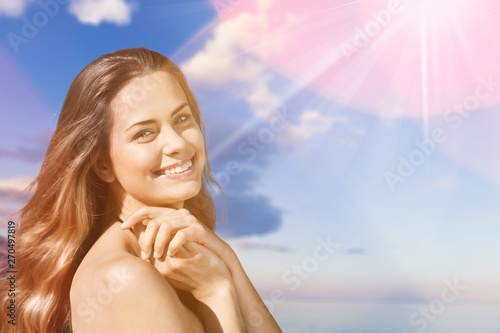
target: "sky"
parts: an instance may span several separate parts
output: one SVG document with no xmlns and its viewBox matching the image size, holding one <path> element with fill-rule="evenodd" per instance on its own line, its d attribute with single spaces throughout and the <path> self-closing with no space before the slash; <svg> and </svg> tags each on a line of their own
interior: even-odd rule
<svg viewBox="0 0 500 333">
<path fill-rule="evenodd" d="M 224 189 L 225 197 L 215 197 L 221 214 L 217 233 L 232 245 L 258 290 L 272 306 L 279 307 L 284 299 L 335 300 L 407 300 L 439 298 L 449 282 L 463 287 L 459 302 L 497 302 L 500 298 L 499 236 L 500 230 L 500 139 L 498 106 L 500 102 L 500 47 L 493 37 L 500 31 L 498 20 L 499 4 L 492 0 L 431 1 L 427 0 L 354 1 L 342 0 L 216 0 L 168 1 L 82 0 L 0 0 L 0 106 L 2 130 L 0 134 L 0 216 L 4 235 L 9 216 L 26 200 L 27 195 L 16 196 L 37 174 L 69 85 L 82 68 L 101 54 L 128 47 L 145 47 L 161 52 L 181 66 L 199 101 L 207 131 L 208 154 L 216 177 Z"/>
</svg>

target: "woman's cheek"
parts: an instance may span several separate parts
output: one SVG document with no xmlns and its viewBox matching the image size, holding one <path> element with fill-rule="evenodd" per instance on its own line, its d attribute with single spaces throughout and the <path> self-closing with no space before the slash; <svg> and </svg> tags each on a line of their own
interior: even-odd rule
<svg viewBox="0 0 500 333">
<path fill-rule="evenodd" d="M 198 150 L 203 147 L 204 147 L 204 139 L 202 134 L 199 128 L 197 127 L 193 127 L 183 132 L 185 133 L 183 133 L 184 140 L 194 147 Z"/>
</svg>

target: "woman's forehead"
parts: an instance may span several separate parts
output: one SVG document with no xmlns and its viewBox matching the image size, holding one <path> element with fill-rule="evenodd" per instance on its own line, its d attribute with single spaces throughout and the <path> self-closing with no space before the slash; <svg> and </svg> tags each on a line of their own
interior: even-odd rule
<svg viewBox="0 0 500 333">
<path fill-rule="evenodd" d="M 120 90 L 115 99 L 127 103 L 131 105 L 138 104 L 147 100 L 147 97 L 152 97 L 156 93 L 160 92 L 163 94 L 172 95 L 174 96 L 180 94 L 185 95 L 176 78 L 175 78 L 169 73 L 162 71 L 159 71 L 134 78 L 129 82 Z"/>
<path fill-rule="evenodd" d="M 162 110 L 167 111 L 176 107 L 180 104 L 188 101 L 183 90 L 176 79 L 168 73 L 159 71 L 132 79 L 117 95 L 111 104 L 111 108 L 114 120 L 114 122 L 131 121 L 131 118 L 140 117 L 147 112 L 153 112 Z"/>
</svg>

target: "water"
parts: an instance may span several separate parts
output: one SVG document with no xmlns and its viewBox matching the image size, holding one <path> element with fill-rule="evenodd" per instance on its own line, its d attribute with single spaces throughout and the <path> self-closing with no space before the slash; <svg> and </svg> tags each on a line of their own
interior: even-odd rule
<svg viewBox="0 0 500 333">
<path fill-rule="evenodd" d="M 434 303 L 430 301 L 414 302 L 367 302 L 363 303 L 345 302 L 320 302 L 312 301 L 292 302 L 288 301 L 283 304 L 277 305 L 273 312 L 276 319 L 285 333 L 500 333 L 500 304 L 454 304 Z"/>
</svg>

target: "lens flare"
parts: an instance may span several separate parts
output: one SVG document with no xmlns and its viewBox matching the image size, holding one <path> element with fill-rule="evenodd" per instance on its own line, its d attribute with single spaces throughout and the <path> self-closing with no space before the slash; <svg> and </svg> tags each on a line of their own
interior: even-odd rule
<svg viewBox="0 0 500 333">
<path fill-rule="evenodd" d="M 455 103 L 470 94 L 479 82 L 477 78 L 491 75 L 500 79 L 500 68 L 497 64 L 500 57 L 500 44 L 494 42 L 494 33 L 499 31 L 500 2 L 493 0 L 383 0 L 358 1 L 338 0 L 261 0 L 254 2 L 242 1 L 236 2 L 229 16 L 223 19 L 246 21 L 250 31 L 239 37 L 244 51 L 252 54 L 301 85 L 314 90 L 330 99 L 382 115 L 397 116 L 425 117 L 442 114 Z M 481 104 L 488 105 L 500 102 L 500 94 L 495 94 Z"/>
</svg>

